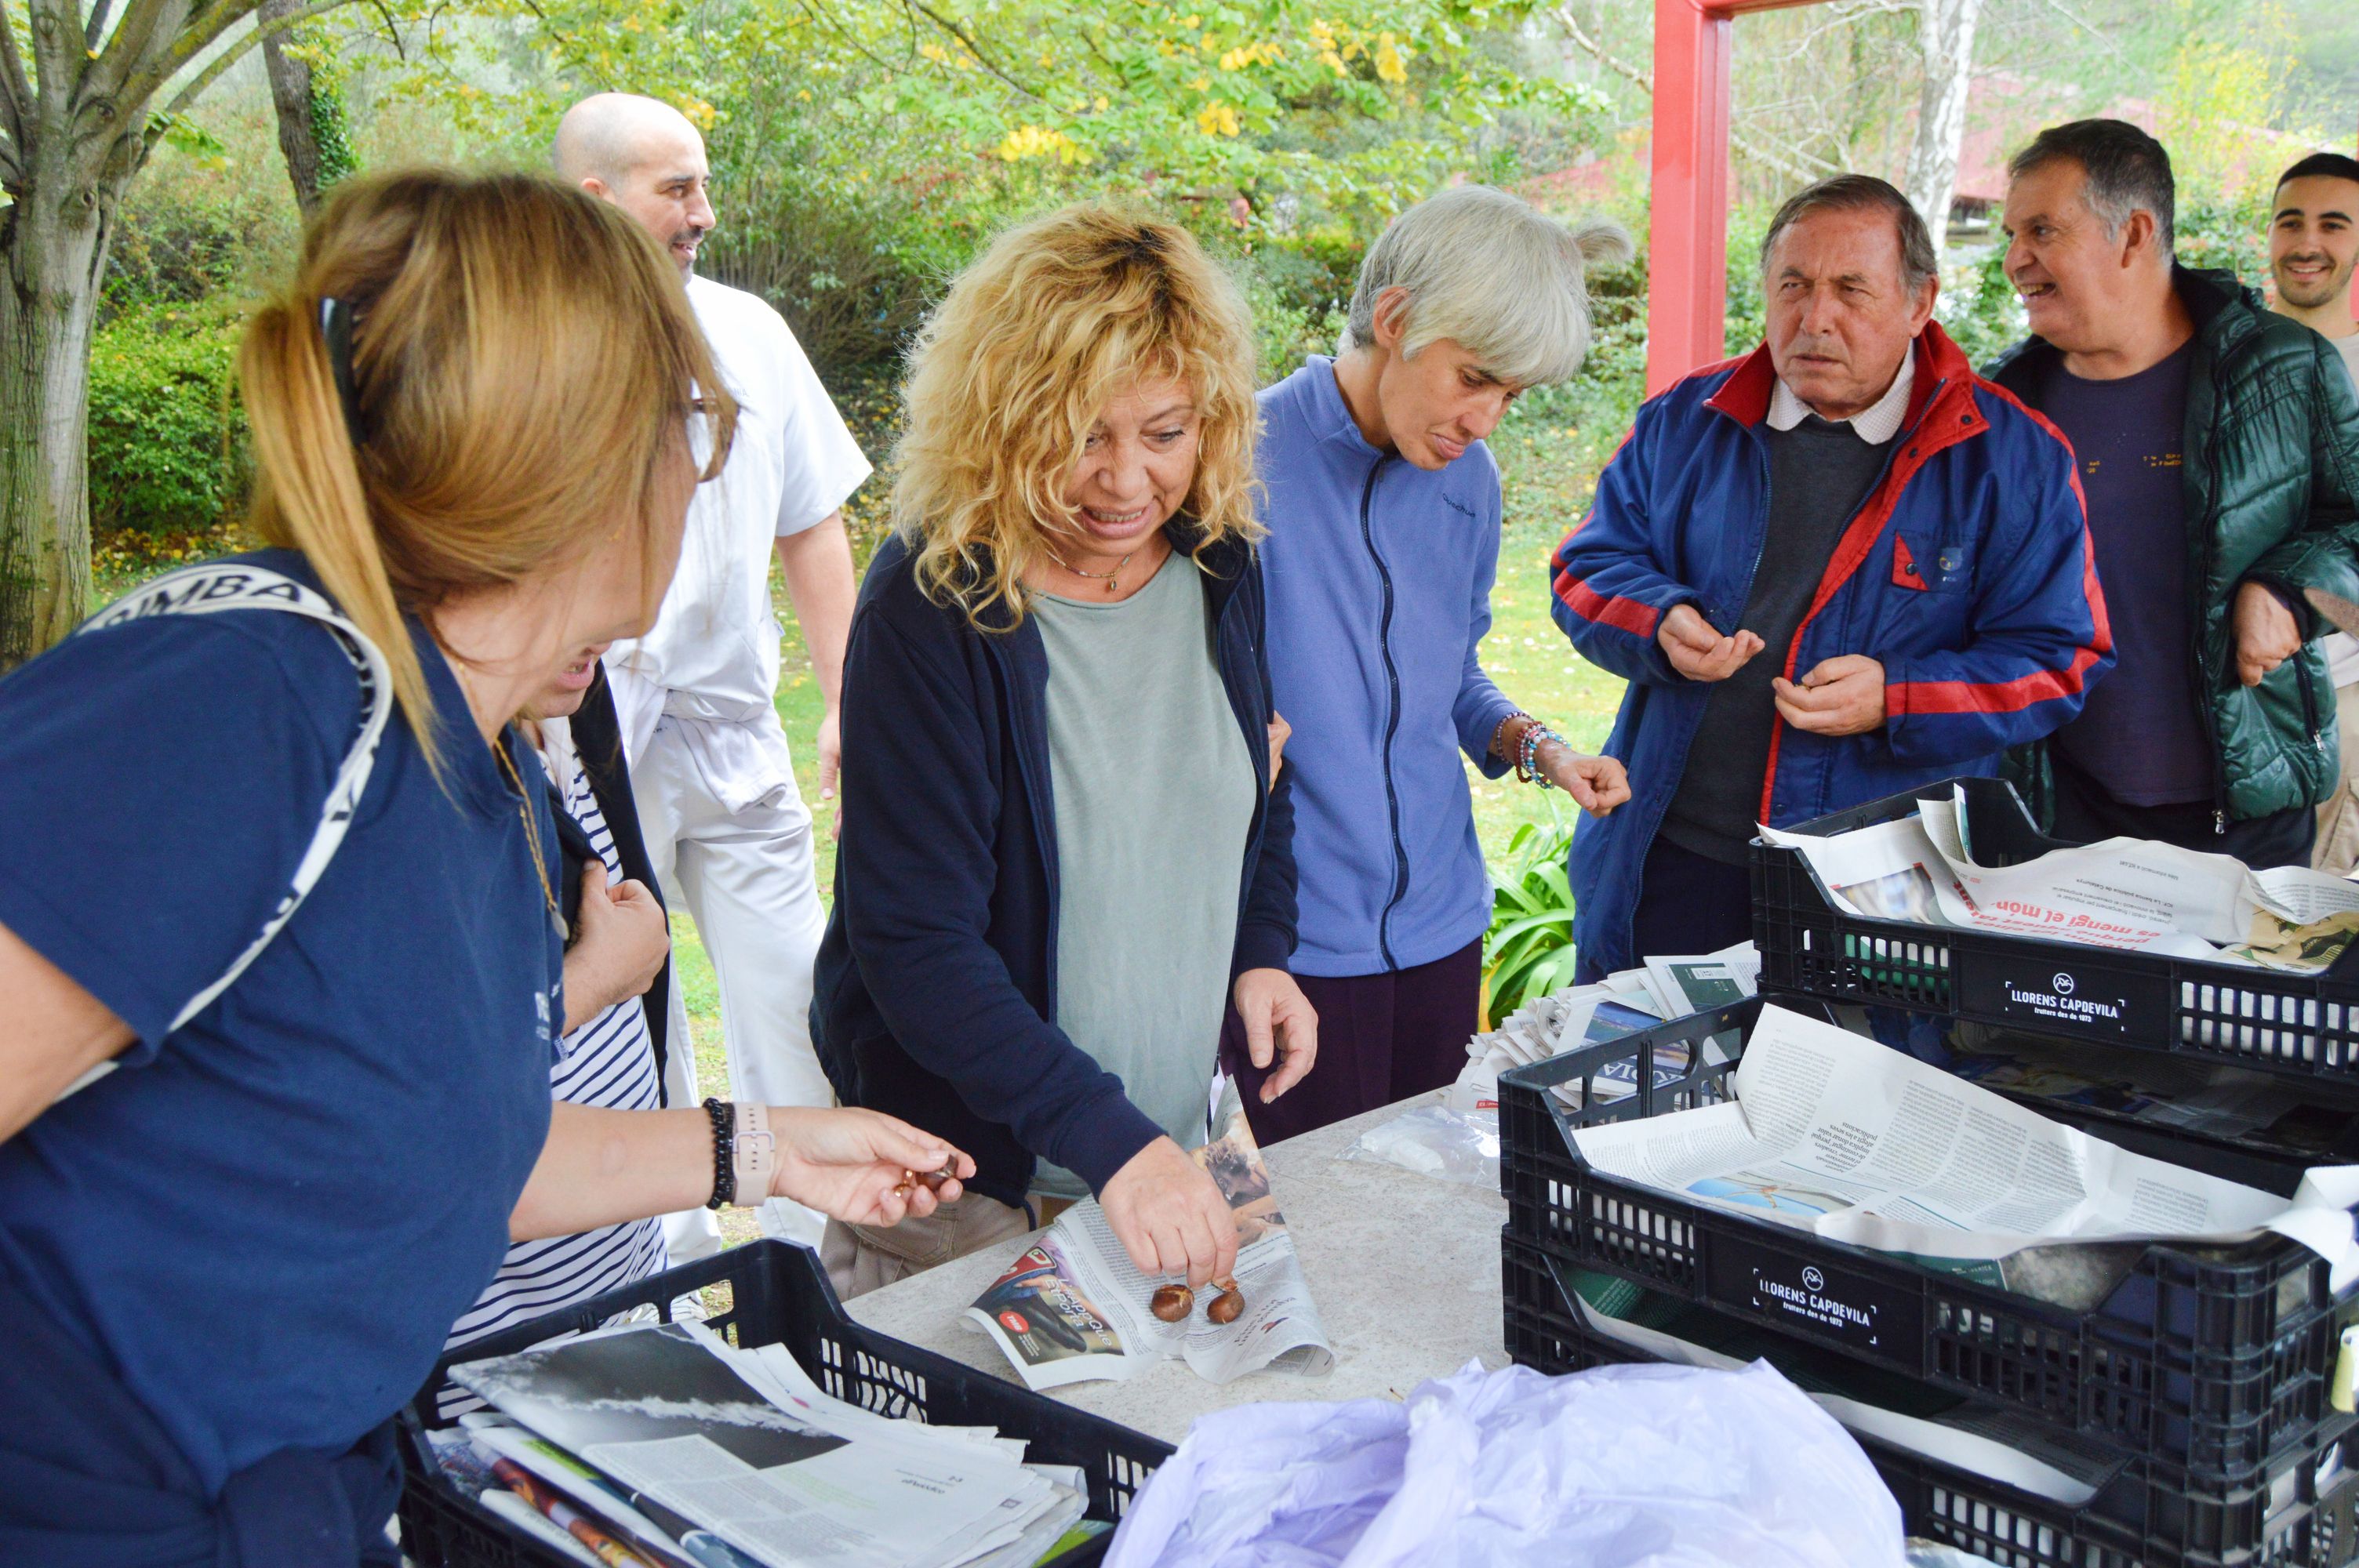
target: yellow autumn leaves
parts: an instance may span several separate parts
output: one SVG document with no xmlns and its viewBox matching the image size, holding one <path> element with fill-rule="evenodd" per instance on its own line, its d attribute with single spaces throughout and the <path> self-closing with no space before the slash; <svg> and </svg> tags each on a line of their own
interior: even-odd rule
<svg viewBox="0 0 2359 1568">
<path fill-rule="evenodd" d="M 1062 132 L 1027 123 L 1003 139 L 995 153 L 1002 161 L 1016 162 L 1032 158 L 1053 158 L 1059 163 L 1069 166 L 1091 162 L 1094 156 L 1089 149 L 1076 143 Z"/>
<path fill-rule="evenodd" d="M 1301 39 L 1262 38 L 1221 45 L 1198 15 L 1178 16 L 1171 7 L 1163 9 L 1174 32 L 1153 40 L 1156 52 L 1166 59 L 1216 60 L 1219 73 L 1232 75 L 1282 64 L 1291 49 L 1308 46 L 1310 55 L 1341 79 L 1353 75 L 1352 62 L 1364 58 L 1379 82 L 1405 85 L 1413 51 L 1392 29 L 1369 34 L 1340 27 L 1325 18 L 1313 18 Z M 1027 122 L 1004 137 L 994 150 L 1001 161 L 1051 160 L 1068 166 L 1093 161 L 1094 152 L 1057 128 Z M 1183 81 L 1188 92 L 1207 95 L 1193 114 L 1197 131 L 1207 138 L 1235 138 L 1245 129 L 1239 104 L 1220 92 L 1213 71 L 1203 68 Z M 920 54 L 956 70 L 973 70 L 973 57 L 929 42 L 921 46 Z M 1093 106 L 1103 114 L 1107 103 L 1101 95 Z M 1141 5 L 1155 5 L 1155 0 L 1137 0 Z"/>
<path fill-rule="evenodd" d="M 1324 19 L 1314 20 L 1310 28 L 1310 39 L 1321 59 L 1339 78 L 1350 75 L 1349 61 L 1366 54 L 1371 59 L 1378 80 L 1396 84 L 1407 82 L 1407 63 L 1411 51 L 1400 43 L 1392 30 L 1379 31 L 1372 49 L 1364 39 L 1342 38 Z"/>
</svg>

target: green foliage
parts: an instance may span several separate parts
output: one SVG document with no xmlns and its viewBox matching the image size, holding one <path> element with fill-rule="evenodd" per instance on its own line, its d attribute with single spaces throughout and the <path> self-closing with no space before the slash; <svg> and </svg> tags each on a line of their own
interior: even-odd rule
<svg viewBox="0 0 2359 1568">
<path fill-rule="evenodd" d="M 210 529 L 243 505 L 250 466 L 235 397 L 236 320 L 219 309 L 156 307 L 124 313 L 96 332 L 92 353 L 89 403 L 89 473 L 92 532 L 186 533 Z"/>
<path fill-rule="evenodd" d="M 2267 183 L 2277 171 L 2273 168 L 2267 176 L 2233 188 L 2181 186 L 2175 221 L 2177 254 L 2181 264 L 2191 268 L 2214 268 L 2234 272 L 2248 287 L 2260 287 L 2268 277 L 2267 227 L 2272 192 Z"/>
<path fill-rule="evenodd" d="M 706 250 L 712 272 L 777 304 L 825 372 L 890 362 L 947 276 L 1009 222 L 1078 198 L 1113 197 L 1172 215 L 1234 258 L 1266 326 L 1264 346 L 1273 373 L 1332 341 L 1332 323 L 1363 246 L 1387 217 L 1455 177 L 1509 180 L 1588 140 L 1582 126 L 1602 98 L 1567 84 L 1555 59 L 1519 32 L 1533 0 L 1494 5 L 1473 0 L 1259 0 L 1215 6 L 1136 0 L 1078 8 L 1049 0 L 980 0 L 919 6 L 878 0 L 789 6 L 772 0 L 490 0 L 493 22 L 457 28 L 413 16 L 403 42 L 415 69 L 385 91 L 439 104 L 451 121 L 522 157 L 538 157 L 563 103 L 594 87 L 646 92 L 677 104 L 706 133 L 721 226 Z"/>
<path fill-rule="evenodd" d="M 1504 867 L 1493 869 L 1494 914 L 1484 942 L 1486 1026 L 1511 1014 L 1527 1000 L 1550 993 L 1572 981 L 1577 957 L 1571 942 L 1573 903 L 1566 869 L 1572 831 L 1565 827 L 1526 821 L 1508 838 Z"/>
<path fill-rule="evenodd" d="M 126 313 L 245 297 L 287 263 L 296 247 L 297 219 L 276 137 L 275 121 L 266 92 L 248 103 L 224 104 L 208 113 L 202 124 L 180 118 L 122 202 L 110 243 L 99 303 L 102 326 Z M 211 319 L 221 307 L 212 306 L 182 320 Z"/>
<path fill-rule="evenodd" d="M 1944 269 L 1943 291 L 1937 312 L 1942 326 L 1972 363 L 1980 368 L 2024 337 L 2027 329 L 2020 300 L 2004 272 L 2004 243 Z"/>
<path fill-rule="evenodd" d="M 356 171 L 360 163 L 350 138 L 345 97 L 341 81 L 328 70 L 313 67 L 310 102 L 310 128 L 320 161 L 317 179 L 323 191 Z"/>
<path fill-rule="evenodd" d="M 1766 302 L 1761 285 L 1761 245 L 1775 212 L 1775 205 L 1756 203 L 1736 209 L 1730 215 L 1726 252 L 1726 342 L 1732 354 L 1747 351 L 1766 338 Z"/>
</svg>

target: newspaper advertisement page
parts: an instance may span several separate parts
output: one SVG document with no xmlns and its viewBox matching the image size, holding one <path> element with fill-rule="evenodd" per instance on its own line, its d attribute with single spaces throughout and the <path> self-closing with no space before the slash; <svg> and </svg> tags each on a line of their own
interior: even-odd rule
<svg viewBox="0 0 2359 1568">
<path fill-rule="evenodd" d="M 2230 856 L 2197 852 L 2158 841 L 2117 838 L 2089 846 L 2060 849 L 2012 866 L 1986 865 L 1974 858 L 1966 795 L 1954 788 L 1949 796 L 1920 798 L 1918 816 L 1825 838 L 1761 827 L 1765 842 L 1799 850 L 1834 895 L 1861 915 L 2174 956 L 2250 963 L 2309 972 L 2325 968 L 2359 931 L 2359 881 L 2291 866 L 2256 872 Z"/>
<path fill-rule="evenodd" d="M 2230 856 L 2198 852 L 2158 841 L 2118 838 L 2081 848 L 2057 849 L 2012 868 L 1986 868 L 1973 859 L 1967 797 L 1955 788 L 1951 798 L 1919 803 L 1931 839 L 1979 910 L 2038 920 L 2045 935 L 2306 971 L 2325 968 L 2359 928 L 2359 881 L 2296 866 L 2254 871 Z M 2195 939 L 2223 950 L 2195 946 Z"/>
<path fill-rule="evenodd" d="M 893 1442 L 847 1438 L 774 1404 L 680 1325 L 643 1327 L 456 1367 L 451 1377 L 514 1421 L 666 1509 L 711 1530 L 735 1550 L 774 1568 L 854 1568 L 884 1560 L 921 1568 L 950 1568 L 1013 1540 L 1057 1499 L 1052 1483 L 994 1450 L 963 1441 L 932 1442 L 920 1431 Z"/>
<path fill-rule="evenodd" d="M 2169 1238 L 2233 1240 L 2272 1228 L 2320 1251 L 2343 1273 L 2354 1265 L 2351 1215 L 2309 1188 L 2290 1199 L 2119 1149 L 1859 1035 L 1767 1006 L 1734 1076 L 1735 1100 L 1651 1119 L 1582 1129 L 1574 1136 L 1582 1157 L 1600 1171 L 1847 1243 L 1937 1259 L 1999 1259 L 2038 1242 Z"/>
<path fill-rule="evenodd" d="M 1665 1005 L 1664 1018 L 1675 1018 L 1732 1005 L 1756 995 L 1761 962 L 1754 944 L 1748 941 L 1705 956 L 1647 957 L 1643 961 L 1651 989 Z"/>
<path fill-rule="evenodd" d="M 2192 852 L 2161 842 L 2119 838 L 2081 848 L 2059 849 L 2011 867 L 1986 867 L 1973 859 L 1965 799 L 1957 795 L 1919 802 L 1929 837 L 1969 901 L 1974 925 L 2108 946 L 2150 949 L 2177 938 L 2220 944 L 2242 940 L 2249 914 L 2239 917 L 2249 873 L 2234 857 Z M 2189 956 L 2210 956 L 2181 942 Z"/>
<path fill-rule="evenodd" d="M 1124 1379 L 1174 1357 L 1216 1385 L 1266 1367 L 1303 1376 L 1321 1376 L 1333 1367 L 1332 1348 L 1302 1276 L 1297 1253 L 1243 1110 L 1230 1101 L 1220 1135 L 1191 1155 L 1210 1173 L 1229 1202 L 1239 1241 L 1234 1281 L 1245 1303 L 1236 1319 L 1223 1325 L 1208 1315 L 1218 1289 L 1197 1291 L 1189 1317 L 1165 1324 L 1148 1307 L 1156 1290 L 1174 1281 L 1147 1277 L 1136 1269 L 1095 1201 L 1078 1204 L 1064 1214 L 966 1310 L 966 1316 L 996 1343 L 1028 1387 L 1038 1390 L 1092 1379 Z"/>
</svg>

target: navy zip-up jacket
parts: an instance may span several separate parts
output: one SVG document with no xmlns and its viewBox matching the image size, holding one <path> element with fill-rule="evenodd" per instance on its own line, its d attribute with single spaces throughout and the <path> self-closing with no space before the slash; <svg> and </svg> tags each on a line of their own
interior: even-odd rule
<svg viewBox="0 0 2359 1568">
<path fill-rule="evenodd" d="M 1991 775 L 2007 747 L 2047 735 L 2079 713 L 2086 689 L 2114 666 L 2112 642 L 2069 443 L 2007 392 L 1980 378 L 1936 322 L 1919 336 L 1915 386 L 1883 472 L 1838 542 L 1790 647 L 1763 652 L 1791 680 L 1835 654 L 1867 654 L 1885 665 L 1886 721 L 1875 730 L 1839 738 L 1809 734 L 1775 719 L 1758 820 L 1779 828 L 1955 775 Z M 1761 436 L 1776 378 L 1766 344 L 1740 359 L 1694 373 L 1641 406 L 1632 432 L 1600 478 L 1593 511 L 1560 545 L 1553 560 L 1553 616 L 1582 656 L 1630 681 L 1605 751 L 1626 764 L 1634 799 L 1610 816 L 1580 823 L 1570 860 L 1576 943 L 1585 962 L 1610 971 L 1640 962 L 1632 936 L 1646 859 L 1703 720 L 1710 686 L 1680 676 L 1655 639 L 1662 616 L 1684 602 L 1723 632 L 1736 630 L 1766 540 L 1768 461 Z"/>
<path fill-rule="evenodd" d="M 909 548 L 897 537 L 880 547 L 864 579 L 850 634 L 844 675 L 842 819 L 833 908 L 816 963 L 811 1035 L 841 1101 L 893 1114 L 967 1151 L 977 1162 L 972 1189 L 1013 1206 L 1023 1201 L 1038 1158 L 1074 1170 L 1096 1191 L 1162 1131 L 1126 1098 L 1122 1085 L 1057 1027 L 1058 862 L 1046 706 L 1047 654 L 1035 623 L 978 632 L 961 606 L 933 603 L 915 581 Z M 1267 729 L 1273 708 L 1264 643 L 1265 600 L 1259 566 L 1249 546 L 1233 537 L 1201 548 L 1181 519 L 1166 529 L 1175 549 L 1204 568 L 1220 673 L 1262 787 L 1239 873 L 1239 921 L 1231 972 L 1285 966 L 1294 946 L 1296 910 L 1290 798 L 1284 770 L 1269 788 Z"/>
</svg>

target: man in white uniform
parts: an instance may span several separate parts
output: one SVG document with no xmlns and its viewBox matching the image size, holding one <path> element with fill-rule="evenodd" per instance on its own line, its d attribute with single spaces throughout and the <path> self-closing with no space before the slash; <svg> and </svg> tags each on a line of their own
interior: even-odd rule
<svg viewBox="0 0 2359 1568">
<path fill-rule="evenodd" d="M 841 505 L 872 471 L 783 319 L 758 297 L 694 275 L 696 250 L 713 227 L 702 138 L 682 114 L 650 98 L 604 92 L 577 103 L 560 122 L 553 155 L 559 175 L 626 211 L 666 247 L 687 276 L 688 294 L 740 416 L 724 472 L 700 489 L 690 511 L 679 568 L 653 629 L 636 643 L 619 643 L 606 655 L 650 859 L 672 904 L 690 912 L 718 975 L 733 1098 L 774 1104 L 827 1106 L 833 1097 L 809 1039 L 812 964 L 825 922 L 813 871 L 812 828 L 775 706 L 780 632 L 771 607 L 767 570 L 775 549 L 826 704 L 817 740 L 822 799 L 833 795 L 842 670 L 856 583 Z M 719 1232 L 708 1212 L 674 1217 L 669 1238 L 675 1264 L 719 1249 Z M 766 1234 L 817 1244 L 822 1217 L 780 1199 L 759 1211 Z M 670 1051 L 666 1089 L 674 1106 L 697 1103 L 692 1052 Z M 676 1011 L 677 1041 L 689 1040 L 685 1019 Z"/>
</svg>

